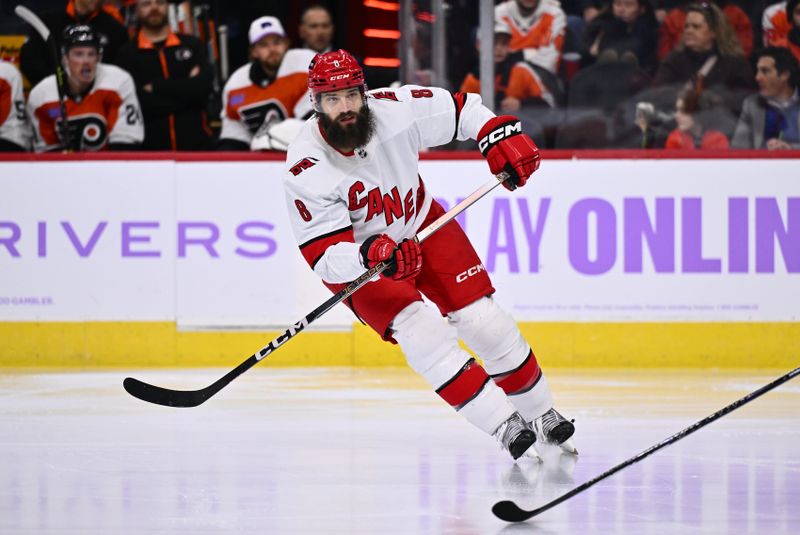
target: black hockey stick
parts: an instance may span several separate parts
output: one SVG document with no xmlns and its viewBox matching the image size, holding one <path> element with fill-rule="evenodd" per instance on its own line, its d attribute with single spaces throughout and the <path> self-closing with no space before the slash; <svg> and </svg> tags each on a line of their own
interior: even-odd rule
<svg viewBox="0 0 800 535">
<path fill-rule="evenodd" d="M 17 15 L 35 29 L 47 46 L 49 46 L 55 65 L 55 73 L 62 126 L 61 133 L 65 151 L 70 151 L 72 148 L 66 106 L 67 97 L 66 78 L 55 38 L 44 23 L 33 11 L 22 5 L 17 5 L 14 10 Z"/>
<path fill-rule="evenodd" d="M 344 300 L 389 266 L 383 262 L 371 268 L 286 330 L 280 335 L 235 368 L 209 386 L 198 390 L 175 390 L 152 385 L 130 377 L 126 378 L 123 383 L 125 390 L 133 396 L 147 402 L 172 407 L 194 407 L 203 403 L 243 373 L 280 347 L 337 304 Z M 414 239 L 421 243 L 451 221 L 467 208 L 483 197 L 501 183 L 501 179 L 495 178 L 482 186 L 417 234 Z"/>
<path fill-rule="evenodd" d="M 512 501 L 501 501 L 492 506 L 492 512 L 499 518 L 508 522 L 523 522 L 563 502 L 623 469 L 643 459 L 658 450 L 674 443 L 703 427 L 797 376 L 800 372 L 800 366 L 777 379 L 679 432 L 633 457 L 617 465 L 591 480 L 586 482 L 556 499 L 534 510 L 524 510 Z"/>
</svg>

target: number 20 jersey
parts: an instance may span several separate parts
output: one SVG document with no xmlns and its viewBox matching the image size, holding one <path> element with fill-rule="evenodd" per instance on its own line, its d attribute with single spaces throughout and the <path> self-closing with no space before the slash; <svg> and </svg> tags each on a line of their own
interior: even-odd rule
<svg viewBox="0 0 800 535">
<path fill-rule="evenodd" d="M 80 151 L 95 151 L 103 149 L 108 143 L 137 144 L 144 140 L 144 126 L 133 80 L 127 72 L 117 66 L 99 63 L 97 67 L 95 81 L 87 93 L 79 98 L 71 97 L 67 98 L 66 108 L 73 149 Z M 49 75 L 33 88 L 29 96 L 28 110 L 35 136 L 34 147 L 37 152 L 49 151 L 62 148 L 55 122 L 60 120 L 60 105 L 55 75 Z"/>
<path fill-rule="evenodd" d="M 371 235 L 385 233 L 397 242 L 414 236 L 425 219 L 431 204 L 418 169 L 419 152 L 424 148 L 442 145 L 455 140 L 475 139 L 480 129 L 494 114 L 482 104 L 478 94 L 452 93 L 441 88 L 409 86 L 367 92 L 367 103 L 375 120 L 375 131 L 367 145 L 347 154 L 339 151 L 327 142 L 316 118 L 309 119 L 288 150 L 284 186 L 290 221 L 303 256 L 322 279 L 330 283 L 349 282 L 365 271 L 359 260 L 358 245 Z"/>
</svg>

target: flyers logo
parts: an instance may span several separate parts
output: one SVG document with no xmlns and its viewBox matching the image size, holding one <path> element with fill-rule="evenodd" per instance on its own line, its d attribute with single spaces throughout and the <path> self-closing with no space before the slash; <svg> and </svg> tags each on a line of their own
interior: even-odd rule
<svg viewBox="0 0 800 535">
<path fill-rule="evenodd" d="M 278 122 L 283 121 L 288 116 L 281 102 L 275 98 L 270 100 L 259 102 L 249 105 L 240 107 L 238 110 L 239 117 L 245 124 L 251 133 L 255 134 L 259 128 L 265 123 Z M 233 105 L 233 100 L 236 96 L 231 96 L 231 102 Z"/>
<path fill-rule="evenodd" d="M 68 120 L 68 125 L 71 143 L 77 151 L 97 151 L 104 147 L 108 138 L 108 130 L 106 122 L 102 116 L 95 114 L 83 114 L 85 115 L 71 116 Z"/>
</svg>

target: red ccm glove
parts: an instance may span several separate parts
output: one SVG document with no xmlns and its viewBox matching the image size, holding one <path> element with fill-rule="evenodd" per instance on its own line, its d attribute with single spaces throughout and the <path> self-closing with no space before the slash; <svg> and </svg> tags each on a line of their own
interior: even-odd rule
<svg viewBox="0 0 800 535">
<path fill-rule="evenodd" d="M 478 142 L 479 148 L 486 159 L 492 173 L 504 180 L 503 185 L 511 191 L 526 184 L 529 177 L 540 167 L 540 156 L 538 148 L 531 138 L 522 132 L 521 122 L 518 118 L 506 115 L 492 118 L 482 127 L 478 135 Z"/>
<path fill-rule="evenodd" d="M 420 246 L 415 240 L 405 239 L 398 244 L 384 233 L 367 238 L 360 247 L 362 264 L 368 269 L 385 260 L 390 265 L 382 272 L 381 276 L 399 280 L 414 278 L 419 274 L 422 266 L 422 254 Z"/>
</svg>

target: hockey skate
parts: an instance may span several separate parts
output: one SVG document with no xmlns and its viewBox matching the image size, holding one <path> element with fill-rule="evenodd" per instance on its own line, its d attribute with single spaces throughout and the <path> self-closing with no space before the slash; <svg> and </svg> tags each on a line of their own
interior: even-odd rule
<svg viewBox="0 0 800 535">
<path fill-rule="evenodd" d="M 536 434 L 518 412 L 515 412 L 505 421 L 500 425 L 493 435 L 498 441 L 503 449 L 509 452 L 515 461 L 524 455 L 541 462 L 541 458 L 534 446 L 536 439 Z"/>
<path fill-rule="evenodd" d="M 576 454 L 578 453 L 571 438 L 575 431 L 574 424 L 565 418 L 552 407 L 545 413 L 531 422 L 531 426 L 537 435 L 544 443 L 558 446 L 567 453 Z"/>
</svg>

